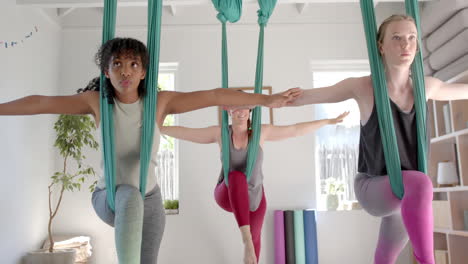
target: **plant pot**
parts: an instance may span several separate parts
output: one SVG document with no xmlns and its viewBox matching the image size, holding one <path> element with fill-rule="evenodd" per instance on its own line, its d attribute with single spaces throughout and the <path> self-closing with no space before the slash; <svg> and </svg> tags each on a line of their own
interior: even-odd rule
<svg viewBox="0 0 468 264">
<path fill-rule="evenodd" d="M 339 204 L 339 202 L 338 195 L 330 194 L 327 195 L 327 200 L 326 205 L 327 203 L 327 209 L 330 210 L 336 210 L 338 208 Z"/>
<path fill-rule="evenodd" d="M 166 216 L 167 215 L 177 215 L 179 212 L 179 210 L 177 209 L 165 209 Z"/>
<path fill-rule="evenodd" d="M 32 251 L 26 255 L 25 259 L 24 264 L 75 264 L 76 251 L 73 249 L 64 249 L 56 250 L 53 252 L 48 252 L 48 249 L 44 249 L 40 250 Z"/>
</svg>

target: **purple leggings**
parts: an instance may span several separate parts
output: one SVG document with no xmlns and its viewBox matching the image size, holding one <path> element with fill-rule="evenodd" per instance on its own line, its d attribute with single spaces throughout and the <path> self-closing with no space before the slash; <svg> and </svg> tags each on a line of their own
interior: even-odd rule
<svg viewBox="0 0 468 264">
<path fill-rule="evenodd" d="M 382 217 L 378 242 L 375 254 L 375 264 L 392 264 L 396 262 L 398 256 L 408 241 L 408 235 L 412 245 L 415 257 L 420 264 L 435 264 L 433 252 L 433 217 L 432 210 L 433 188 L 432 183 L 429 177 L 423 173 L 418 171 L 402 171 L 403 181 L 405 191 L 405 195 L 401 201 L 392 192 L 388 176 L 370 176 L 361 172 L 356 176 L 355 183 L 355 190 L 357 199 L 365 210 L 373 216 Z"/>
</svg>

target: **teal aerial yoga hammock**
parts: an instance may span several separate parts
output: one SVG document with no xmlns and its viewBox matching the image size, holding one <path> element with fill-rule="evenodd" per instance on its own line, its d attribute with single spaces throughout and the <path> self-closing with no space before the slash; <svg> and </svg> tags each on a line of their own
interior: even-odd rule
<svg viewBox="0 0 468 264">
<path fill-rule="evenodd" d="M 374 91 L 375 105 L 376 105 L 386 165 L 393 193 L 400 199 L 404 196 L 404 187 L 402 179 L 401 165 L 400 160 L 392 114 L 391 112 L 386 80 L 385 69 L 378 49 L 377 40 L 376 20 L 374 10 L 374 5 L 372 0 L 361 0 L 360 3 L 365 30 Z M 427 147 L 426 118 L 426 102 L 424 76 L 421 49 L 419 49 L 412 65 L 412 76 L 417 126 L 418 150 L 418 170 L 424 173 L 427 173 Z M 419 9 L 417 0 L 406 0 L 405 2 L 407 13 L 415 19 L 418 32 L 421 32 L 420 28 Z M 418 33 L 418 42 L 421 43 L 420 37 Z"/>
<path fill-rule="evenodd" d="M 143 200 L 146 192 L 147 174 L 152 150 L 155 120 L 157 97 L 157 86 L 159 66 L 159 55 L 162 9 L 162 0 L 148 0 L 148 30 L 147 43 L 149 55 L 149 63 L 146 75 L 145 83 L 146 95 L 143 102 L 143 122 L 140 149 L 140 185 L 139 187 Z M 106 183 L 108 204 L 113 211 L 115 211 L 115 193 L 116 189 L 115 176 L 115 159 L 114 136 L 113 111 L 113 105 L 108 103 L 107 99 L 104 95 L 104 89 L 105 81 L 104 73 L 101 73 L 100 105 L 101 121 L 102 144 L 104 164 L 104 170 Z M 103 43 L 113 38 L 115 33 L 115 27 L 117 4 L 117 0 L 105 0 L 104 5 L 103 34 Z"/>
<path fill-rule="evenodd" d="M 229 88 L 228 75 L 228 62 L 227 43 L 226 22 L 236 23 L 240 19 L 242 11 L 242 0 L 237 0 L 233 1 L 227 0 L 212 0 L 213 4 L 215 8 L 218 12 L 217 18 L 222 24 L 222 88 Z M 222 164 L 229 164 L 230 159 L 230 151 L 229 153 L 230 145 L 230 140 L 228 126 L 228 114 L 226 110 L 222 110 L 222 126 L 221 130 L 222 144 Z M 226 186 L 228 183 L 229 165 L 223 166 L 223 168 L 225 182 Z"/>
<path fill-rule="evenodd" d="M 228 21 L 232 23 L 237 22 L 241 16 L 242 4 L 241 0 L 232 1 L 226 0 L 213 0 L 213 4 L 218 12 L 217 18 L 221 21 L 222 25 L 222 88 L 228 88 L 228 66 L 227 49 L 226 22 Z M 263 68 L 264 34 L 264 27 L 266 26 L 276 4 L 277 0 L 258 0 L 260 8 L 258 11 L 258 23 L 260 27 L 255 82 L 255 87 L 254 92 L 261 94 L 263 85 Z M 258 106 L 253 109 L 252 126 L 253 133 L 248 145 L 247 164 L 246 171 L 247 181 L 249 181 L 256 161 L 261 133 L 261 107 Z M 227 112 L 223 110 L 222 117 L 222 156 L 224 179 L 225 184 L 228 185 L 229 165 L 229 152 L 230 140 L 228 128 L 228 116 Z"/>
</svg>

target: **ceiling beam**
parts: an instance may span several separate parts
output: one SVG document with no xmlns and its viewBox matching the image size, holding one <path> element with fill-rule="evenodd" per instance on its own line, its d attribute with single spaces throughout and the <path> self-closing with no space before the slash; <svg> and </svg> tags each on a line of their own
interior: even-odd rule
<svg viewBox="0 0 468 264">
<path fill-rule="evenodd" d="M 57 15 L 56 10 L 50 9 L 41 9 L 43 8 L 39 9 L 39 12 L 47 21 L 58 29 L 60 29 L 62 28 Z"/>
<path fill-rule="evenodd" d="M 166 8 L 168 8 L 170 13 L 171 13 L 172 16 L 176 16 L 176 6 L 174 5 L 170 5 Z"/>
<path fill-rule="evenodd" d="M 297 9 L 299 14 L 303 14 L 304 11 L 307 5 L 306 3 L 297 3 L 296 6 Z"/>
<path fill-rule="evenodd" d="M 57 8 L 57 16 L 60 17 L 64 17 L 66 16 L 75 10 L 77 8 Z"/>
</svg>

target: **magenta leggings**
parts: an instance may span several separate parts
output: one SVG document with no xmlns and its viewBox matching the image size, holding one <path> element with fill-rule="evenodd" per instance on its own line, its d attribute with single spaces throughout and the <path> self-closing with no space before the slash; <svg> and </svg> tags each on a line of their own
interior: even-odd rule
<svg viewBox="0 0 468 264">
<path fill-rule="evenodd" d="M 215 200 L 221 208 L 229 212 L 233 212 L 239 227 L 247 225 L 250 225 L 250 229 L 257 259 L 257 263 L 260 255 L 261 241 L 261 231 L 266 210 L 266 201 L 264 193 L 259 206 L 256 211 L 251 212 L 249 209 L 249 201 L 248 186 L 245 174 L 238 171 L 234 171 L 229 174 L 229 186 L 224 185 L 224 181 L 217 185 L 214 191 Z"/>
<path fill-rule="evenodd" d="M 435 264 L 433 252 L 433 217 L 432 210 L 433 188 L 430 178 L 426 175 L 418 171 L 403 171 L 403 182 L 405 190 L 405 195 L 401 201 L 392 192 L 388 176 L 370 176 L 361 172 L 356 176 L 355 183 L 355 188 L 356 196 L 363 208 L 373 216 L 382 217 L 378 242 L 375 254 L 375 264 L 393 264 L 408 241 L 408 235 L 414 250 L 414 254 L 419 263 L 424 264 Z"/>
</svg>

